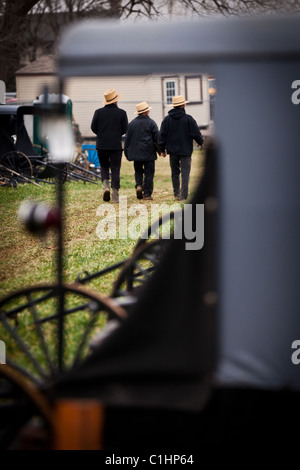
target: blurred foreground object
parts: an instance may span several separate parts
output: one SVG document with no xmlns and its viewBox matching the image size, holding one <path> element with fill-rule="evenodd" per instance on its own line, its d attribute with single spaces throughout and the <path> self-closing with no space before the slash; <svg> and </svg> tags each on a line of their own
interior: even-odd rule
<svg viewBox="0 0 300 470">
<path fill-rule="evenodd" d="M 33 233 L 40 234 L 46 233 L 50 229 L 57 229 L 61 221 L 60 212 L 57 208 L 51 208 L 46 205 L 27 201 L 23 201 L 20 206 L 18 213 L 19 218 L 29 231 Z"/>
</svg>

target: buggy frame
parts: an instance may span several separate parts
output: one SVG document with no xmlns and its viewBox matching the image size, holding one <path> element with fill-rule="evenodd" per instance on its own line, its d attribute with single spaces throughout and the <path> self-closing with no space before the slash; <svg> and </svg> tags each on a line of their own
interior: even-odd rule
<svg viewBox="0 0 300 470">
<path fill-rule="evenodd" d="M 48 150 L 42 146 L 36 145 L 32 143 L 25 126 L 24 121 L 24 117 L 29 115 L 36 116 L 43 118 L 44 110 L 41 106 L 19 105 L 5 105 L 0 107 L 0 118 L 1 122 L 0 141 L 0 170 L 1 184 L 14 186 L 19 182 L 33 182 L 35 185 L 41 182 L 54 183 L 59 176 L 63 182 L 69 179 L 97 184 L 99 177 L 95 172 L 89 170 L 89 166 L 86 156 L 80 152 L 74 152 L 73 161 L 66 164 L 59 170 L 57 164 L 51 161 L 51 157 Z"/>
</svg>

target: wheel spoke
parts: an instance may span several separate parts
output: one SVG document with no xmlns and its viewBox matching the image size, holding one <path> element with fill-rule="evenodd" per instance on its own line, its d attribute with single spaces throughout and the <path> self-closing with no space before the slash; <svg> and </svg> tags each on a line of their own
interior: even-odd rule
<svg viewBox="0 0 300 470">
<path fill-rule="evenodd" d="M 58 306 L 58 290 L 57 285 L 51 284 L 42 286 L 34 286 L 17 292 L 8 296 L 0 301 L 0 325 L 7 338 L 10 352 L 10 363 L 29 376 L 42 381 L 53 376 L 57 373 L 59 360 L 57 356 L 57 326 L 59 315 L 57 310 Z M 65 318 L 64 338 L 65 350 L 63 359 L 67 369 L 73 366 L 73 362 L 78 363 L 87 351 L 88 340 L 94 330 L 102 329 L 106 322 L 107 315 L 121 320 L 127 316 L 125 310 L 99 294 L 80 284 L 63 285 L 65 300 L 63 314 Z"/>
<path fill-rule="evenodd" d="M 140 286 L 143 282 L 147 282 L 156 268 L 162 257 L 164 250 L 167 245 L 165 240 L 160 239 L 153 241 L 143 241 L 143 243 L 138 243 L 130 259 L 128 259 L 114 284 L 112 292 L 112 297 L 119 297 L 125 294 L 125 295 L 133 291 L 136 287 Z M 126 286 L 127 291 L 122 288 Z"/>
<path fill-rule="evenodd" d="M 44 337 L 42 329 L 39 323 L 39 320 L 37 311 L 36 304 L 32 304 L 32 299 L 31 294 L 28 294 L 27 299 L 30 304 L 29 311 L 30 309 L 33 318 L 36 329 L 37 334 L 40 341 L 41 347 L 43 352 L 48 366 L 53 376 L 55 374 L 56 370 L 52 361 L 50 357 L 49 351 Z"/>
<path fill-rule="evenodd" d="M 75 357 L 73 361 L 73 365 L 72 366 L 73 368 L 77 366 L 80 360 L 83 353 L 83 350 L 86 345 L 89 338 L 97 320 L 98 314 L 99 314 L 99 310 L 93 312 L 89 322 L 88 323 L 85 328 L 85 331 L 83 332 L 81 340 L 77 348 L 77 351 Z"/>
<path fill-rule="evenodd" d="M 32 166 L 30 161 L 28 157 L 24 153 L 17 151 L 12 151 L 5 154 L 0 157 L 0 165 L 3 165 L 5 167 L 4 169 L 0 167 L 1 174 L 4 174 L 4 176 L 11 176 L 12 171 L 19 173 L 21 176 L 30 177 L 32 176 Z M 15 178 L 18 178 L 16 174 Z"/>
<path fill-rule="evenodd" d="M 17 330 L 17 328 L 13 328 L 9 323 L 6 318 L 4 313 L 0 311 L 0 320 L 2 324 L 7 331 L 14 340 L 20 349 L 31 363 L 40 376 L 41 376 L 46 379 L 46 375 L 45 373 L 38 362 L 35 358 L 31 353 L 29 349 L 19 334 Z"/>
</svg>

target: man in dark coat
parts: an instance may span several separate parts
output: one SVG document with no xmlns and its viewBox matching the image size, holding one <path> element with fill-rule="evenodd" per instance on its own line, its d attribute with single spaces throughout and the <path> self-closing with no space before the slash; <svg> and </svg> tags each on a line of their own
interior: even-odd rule
<svg viewBox="0 0 300 470">
<path fill-rule="evenodd" d="M 134 161 L 136 188 L 136 194 L 138 199 L 152 200 L 153 186 L 153 181 L 155 170 L 155 161 L 157 158 L 158 144 L 157 146 L 158 136 L 158 127 L 154 120 L 149 117 L 151 107 L 148 106 L 147 102 L 142 102 L 136 105 L 137 112 L 136 113 L 138 116 L 130 122 L 127 133 L 125 137 L 125 144 L 124 151 L 126 158 L 130 161 Z"/>
<path fill-rule="evenodd" d="M 128 120 L 126 112 L 118 107 L 117 102 L 121 97 L 114 89 L 109 89 L 104 94 L 105 101 L 103 101 L 104 107 L 100 108 L 95 111 L 91 125 L 92 131 L 97 135 L 96 144 L 101 172 L 101 177 L 103 184 L 103 201 L 110 201 L 109 171 L 111 171 L 112 202 L 118 202 L 119 198 L 120 178 L 120 173 L 122 154 L 122 136 L 127 132 L 128 126 Z"/>
<path fill-rule="evenodd" d="M 202 147 L 203 141 L 203 137 L 195 120 L 185 112 L 185 104 L 188 103 L 181 94 L 172 98 L 172 104 L 173 108 L 164 119 L 161 125 L 160 133 L 159 146 L 161 152 L 167 152 L 170 156 L 170 163 L 174 196 L 177 200 L 186 200 L 188 196 L 188 188 L 191 163 L 191 155 L 193 151 L 193 139 Z M 180 172 L 181 174 L 181 189 L 180 186 Z"/>
</svg>

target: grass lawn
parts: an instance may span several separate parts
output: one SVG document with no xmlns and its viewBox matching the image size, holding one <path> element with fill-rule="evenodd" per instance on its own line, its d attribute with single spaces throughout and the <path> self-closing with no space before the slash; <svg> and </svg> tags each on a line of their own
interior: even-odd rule
<svg viewBox="0 0 300 470">
<path fill-rule="evenodd" d="M 56 233 L 50 233 L 44 238 L 38 238 L 27 232 L 18 219 L 17 214 L 20 203 L 24 200 L 30 200 L 55 205 L 56 195 L 55 186 L 41 183 L 41 188 L 30 184 L 19 185 L 17 189 L 5 187 L 0 188 L 0 218 L 1 234 L 0 257 L 0 289 L 1 297 L 11 291 L 34 283 L 55 281 L 56 273 Z M 129 256 L 136 242 L 134 239 L 114 239 L 100 240 L 97 235 L 96 230 L 100 217 L 96 215 L 98 206 L 103 203 L 101 185 L 79 182 L 68 182 L 64 184 L 65 202 L 65 281 L 70 282 L 74 281 L 78 273 L 82 271 L 95 272 Z M 150 204 L 174 204 L 168 157 L 157 159 L 154 186 L 153 201 L 145 201 L 140 203 L 146 206 L 150 215 Z M 140 202 L 135 197 L 133 163 L 128 162 L 124 157 L 122 163 L 120 196 L 127 196 L 127 207 Z M 196 151 L 193 156 L 190 183 L 190 197 L 195 189 L 203 168 L 203 154 Z M 108 277 L 104 282 L 93 281 L 93 285 L 102 292 L 109 293 L 112 280 Z M 118 205 L 114 206 L 118 215 Z"/>
<path fill-rule="evenodd" d="M 36 284 L 56 282 L 56 260 L 57 246 L 56 233 L 52 232 L 41 238 L 28 233 L 18 220 L 17 212 L 21 202 L 27 200 L 46 203 L 52 206 L 56 204 L 56 186 L 42 183 L 40 188 L 30 184 L 21 184 L 16 188 L 0 187 L 0 212 L 1 234 L 0 257 L 0 298 L 22 288 Z M 79 182 L 65 182 L 64 187 L 65 213 L 64 247 L 65 251 L 64 264 L 64 280 L 68 283 L 75 281 L 78 274 L 85 272 L 94 273 L 119 261 L 126 259 L 131 253 L 138 240 L 130 238 L 99 239 L 97 235 L 97 227 L 101 219 L 99 212 L 102 206 L 102 185 Z M 133 164 L 124 158 L 122 162 L 120 196 L 127 196 L 128 209 L 134 204 L 140 204 L 137 208 L 141 213 L 146 206 L 150 223 L 151 204 L 166 204 L 171 205 L 175 203 L 173 195 L 168 156 L 164 158 L 157 159 L 154 186 L 153 201 L 137 201 L 135 192 Z M 84 327 L 89 320 L 91 311 L 81 311 L 75 315 L 69 315 L 65 323 L 67 351 L 65 356 L 66 360 L 76 352 L 76 348 Z M 18 330 L 32 350 L 39 363 L 44 365 L 43 351 L 38 338 L 32 327 L 32 309 L 28 313 L 23 315 L 23 323 L 18 324 Z M 94 279 L 88 286 L 99 293 L 106 295 L 111 293 L 113 282 L 117 277 L 119 271 L 115 270 L 106 275 Z M 5 341 L 8 355 L 27 370 L 31 367 L 22 358 L 22 353 L 16 349 L 15 344 L 8 333 L 0 325 L 0 339 Z M 194 192 L 203 170 L 204 154 L 197 150 L 193 156 L 190 183 L 190 198 Z M 51 357 L 56 354 L 57 333 L 56 324 L 49 322 L 42 324 L 43 333 L 47 340 Z M 43 304 L 42 316 L 52 315 L 58 310 L 53 298 Z M 82 304 L 82 300 L 73 295 L 69 309 Z M 106 320 L 106 316 L 101 314 L 97 320 L 97 327 L 102 328 Z M 118 215 L 119 204 L 106 203 L 110 209 L 114 207 Z M 132 216 L 128 221 L 133 220 L 137 216 Z"/>
</svg>

